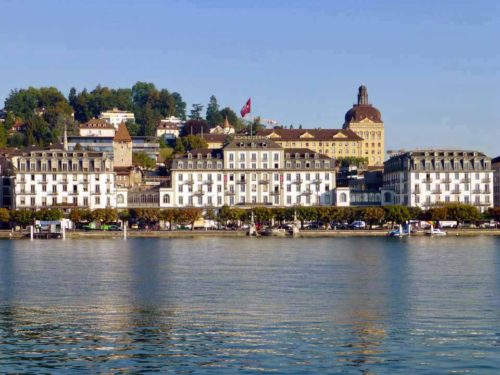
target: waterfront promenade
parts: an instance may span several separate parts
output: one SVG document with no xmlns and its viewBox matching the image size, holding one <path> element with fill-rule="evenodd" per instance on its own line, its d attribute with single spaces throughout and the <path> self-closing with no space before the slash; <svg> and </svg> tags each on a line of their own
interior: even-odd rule
<svg viewBox="0 0 500 375">
<path fill-rule="evenodd" d="M 213 238 L 217 237 L 224 238 L 238 238 L 247 236 L 247 231 L 243 230 L 176 230 L 172 231 L 164 230 L 151 231 L 141 230 L 131 230 L 127 232 L 127 238 Z M 388 229 L 365 229 L 363 230 L 301 230 L 296 237 L 307 238 L 349 237 L 387 237 Z M 65 233 L 67 239 L 82 239 L 123 238 L 123 231 L 69 231 Z M 447 229 L 448 236 L 500 236 L 500 229 Z M 0 239 L 28 239 L 29 235 L 29 231 L 19 231 L 15 232 L 3 230 L 0 233 Z M 411 236 L 425 236 L 422 231 Z"/>
</svg>

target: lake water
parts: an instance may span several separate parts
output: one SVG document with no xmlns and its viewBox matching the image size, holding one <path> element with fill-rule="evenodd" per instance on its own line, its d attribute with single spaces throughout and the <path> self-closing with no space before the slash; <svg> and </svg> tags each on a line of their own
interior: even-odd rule
<svg viewBox="0 0 500 375">
<path fill-rule="evenodd" d="M 0 242 L 0 373 L 145 373 L 200 374 L 267 373 L 424 374 L 457 373 L 490 374 L 500 373 L 500 238 L 491 237 L 398 239 L 378 238 L 290 239 L 251 238 L 86 240 L 47 241 L 7 240 Z"/>
</svg>

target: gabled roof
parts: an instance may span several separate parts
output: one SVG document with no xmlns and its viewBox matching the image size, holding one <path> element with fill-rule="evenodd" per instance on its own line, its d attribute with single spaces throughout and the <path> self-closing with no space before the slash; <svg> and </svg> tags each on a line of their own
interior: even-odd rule
<svg viewBox="0 0 500 375">
<path fill-rule="evenodd" d="M 288 154 L 290 159 L 294 159 L 297 157 L 296 156 L 301 159 L 305 158 L 306 153 L 308 155 L 310 159 L 316 159 L 315 155 L 319 155 L 316 157 L 319 159 L 333 159 L 323 154 L 312 151 L 310 149 L 304 148 L 284 148 L 285 156 L 287 158 Z"/>
<path fill-rule="evenodd" d="M 304 141 L 308 140 L 319 141 L 360 141 L 364 140 L 350 129 L 283 129 L 277 128 L 275 129 L 267 129 L 259 131 L 257 135 L 266 137 L 280 141 Z"/>
<path fill-rule="evenodd" d="M 132 142 L 132 139 L 126 126 L 124 122 L 120 123 L 113 139 L 114 142 Z"/>
<path fill-rule="evenodd" d="M 237 137 L 232 140 L 224 149 L 260 149 L 264 148 L 269 149 L 282 149 L 282 147 L 271 139 L 263 137 L 257 136 L 251 137 Z"/>
</svg>

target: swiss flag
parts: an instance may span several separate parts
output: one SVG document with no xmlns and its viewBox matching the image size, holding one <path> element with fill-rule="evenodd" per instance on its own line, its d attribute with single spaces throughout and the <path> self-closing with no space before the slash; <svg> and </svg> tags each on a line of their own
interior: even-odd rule
<svg viewBox="0 0 500 375">
<path fill-rule="evenodd" d="M 249 98 L 246 103 L 242 108 L 240 112 L 241 116 L 244 117 L 249 113 L 251 112 L 251 98 Z"/>
</svg>

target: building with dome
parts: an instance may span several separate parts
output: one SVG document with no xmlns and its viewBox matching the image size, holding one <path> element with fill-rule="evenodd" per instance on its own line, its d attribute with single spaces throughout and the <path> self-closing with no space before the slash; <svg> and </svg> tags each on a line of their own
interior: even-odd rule
<svg viewBox="0 0 500 375">
<path fill-rule="evenodd" d="M 385 152 L 384 135 L 384 124 L 382 120 L 380 111 L 369 103 L 368 96 L 368 92 L 366 87 L 363 85 L 358 88 L 358 102 L 345 114 L 345 121 L 343 125 L 343 129 L 352 131 L 362 138 L 360 152 L 360 156 L 368 159 L 368 166 L 383 166 Z"/>
</svg>

